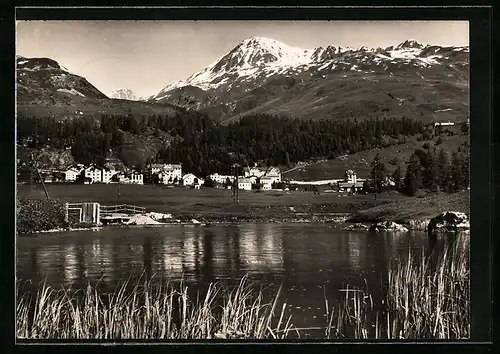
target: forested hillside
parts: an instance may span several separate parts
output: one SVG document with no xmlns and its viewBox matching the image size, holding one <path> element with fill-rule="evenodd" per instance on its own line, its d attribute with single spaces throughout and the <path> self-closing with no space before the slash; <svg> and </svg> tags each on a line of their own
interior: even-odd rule
<svg viewBox="0 0 500 354">
<path fill-rule="evenodd" d="M 98 121 L 84 118 L 57 122 L 49 117 L 41 118 L 18 117 L 18 141 L 27 148 L 40 149 L 47 148 L 70 149 L 75 160 L 85 164 L 93 162 L 103 164 L 111 155 L 117 156 L 129 166 L 143 169 L 148 163 L 161 161 L 182 163 L 184 172 L 192 172 L 203 176 L 214 172 L 229 173 L 230 165 L 235 162 L 245 165 L 261 162 L 270 165 L 288 165 L 296 162 L 313 158 L 334 158 L 340 155 L 378 147 L 388 146 L 404 142 L 406 137 L 424 133 L 426 128 L 423 123 L 409 119 L 374 119 L 362 121 L 342 122 L 319 120 L 304 121 L 275 116 L 261 115 L 249 116 L 225 126 L 203 114 L 195 112 L 186 112 L 172 117 L 162 116 L 101 116 Z M 140 157 L 132 159 L 127 155 L 137 151 L 136 141 L 149 142 L 149 151 Z M 131 143 L 133 148 L 129 149 Z"/>
</svg>

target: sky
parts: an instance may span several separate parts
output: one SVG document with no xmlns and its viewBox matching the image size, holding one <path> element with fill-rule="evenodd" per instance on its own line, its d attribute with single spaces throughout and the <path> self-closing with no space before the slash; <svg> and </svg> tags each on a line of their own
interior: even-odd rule
<svg viewBox="0 0 500 354">
<path fill-rule="evenodd" d="M 469 25 L 467 21 L 16 21 L 16 54 L 28 57 L 47 57 L 57 61 L 71 72 L 84 77 L 103 93 L 108 94 L 119 88 L 130 88 L 137 96 L 149 96 L 157 93 L 166 86 L 178 80 L 182 80 L 213 62 L 228 52 L 244 39 L 259 36 L 271 38 L 292 46 L 308 49 L 326 45 L 360 47 L 385 47 L 398 44 L 408 39 L 413 39 L 423 44 L 460 46 L 469 45 Z"/>
</svg>

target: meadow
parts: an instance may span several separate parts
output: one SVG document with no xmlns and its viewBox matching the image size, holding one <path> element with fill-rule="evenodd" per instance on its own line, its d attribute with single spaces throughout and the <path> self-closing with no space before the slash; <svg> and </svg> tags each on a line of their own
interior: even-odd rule
<svg viewBox="0 0 500 354">
<path fill-rule="evenodd" d="M 347 213 L 409 198 L 397 193 L 387 193 L 379 195 L 375 201 L 374 195 L 366 195 L 340 196 L 336 193 L 320 193 L 292 191 L 249 191 L 239 190 L 240 205 L 234 205 L 231 190 L 211 188 L 192 189 L 188 188 L 171 188 L 161 185 L 136 185 L 98 184 L 86 185 L 71 183 L 46 184 L 50 197 L 65 202 L 97 202 L 103 205 L 129 204 L 143 206 L 149 212 L 171 213 L 178 216 L 186 214 L 204 216 L 216 215 L 245 216 L 259 216 L 266 217 L 274 214 L 283 216 L 292 213 Z M 18 184 L 18 198 L 23 199 L 45 199 L 43 188 L 39 185 Z"/>
</svg>

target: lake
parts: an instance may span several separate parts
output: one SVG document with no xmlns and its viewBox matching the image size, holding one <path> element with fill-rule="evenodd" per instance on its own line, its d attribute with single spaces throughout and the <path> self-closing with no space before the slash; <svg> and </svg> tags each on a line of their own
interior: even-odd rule
<svg viewBox="0 0 500 354">
<path fill-rule="evenodd" d="M 242 224 L 234 225 L 199 226 L 177 225 L 161 227 L 109 227 L 94 231 L 60 232 L 17 239 L 17 278 L 35 283 L 46 280 L 47 284 L 58 288 L 71 285 L 76 289 L 85 287 L 88 281 L 95 285 L 100 280 L 99 287 L 105 292 L 112 292 L 118 284 L 130 276 L 138 277 L 144 272 L 147 277 L 153 275 L 174 280 L 182 279 L 193 286 L 201 288 L 208 283 L 221 280 L 229 284 L 237 283 L 246 273 L 259 286 L 269 287 L 268 291 L 276 291 L 279 285 L 283 284 L 281 299 L 287 303 L 294 325 L 301 328 L 306 327 L 325 326 L 325 296 L 331 301 L 337 299 L 341 288 L 364 285 L 366 280 L 370 292 L 376 300 L 381 297 L 381 285 L 385 279 L 390 262 L 406 259 L 410 250 L 415 253 L 437 251 L 443 248 L 445 241 L 440 239 L 429 244 L 428 235 L 422 232 L 390 233 L 347 232 L 334 225 L 324 224 Z"/>
</svg>

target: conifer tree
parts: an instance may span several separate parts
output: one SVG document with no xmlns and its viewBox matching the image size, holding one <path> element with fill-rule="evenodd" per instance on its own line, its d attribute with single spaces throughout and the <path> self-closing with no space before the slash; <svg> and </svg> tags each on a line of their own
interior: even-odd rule
<svg viewBox="0 0 500 354">
<path fill-rule="evenodd" d="M 382 191 L 383 185 L 383 181 L 386 176 L 386 170 L 384 165 L 380 160 L 380 155 L 378 152 L 371 163 L 372 168 L 371 175 L 372 180 L 373 178 L 374 188 L 377 193 L 383 192 Z"/>
<path fill-rule="evenodd" d="M 424 167 L 423 165 L 423 186 L 428 189 L 432 191 L 437 191 L 438 184 L 437 183 L 438 168 L 436 159 L 435 154 L 435 150 L 428 149 L 425 156 L 425 160 L 426 162 Z"/>
<path fill-rule="evenodd" d="M 450 171 L 448 155 L 442 147 L 439 151 L 437 158 L 437 183 L 441 189 L 445 191 L 448 189 L 448 185 L 450 180 Z"/>
<path fill-rule="evenodd" d="M 412 154 L 412 155 L 408 164 L 404 181 L 404 192 L 408 195 L 413 196 L 422 186 L 422 182 L 421 169 L 420 158 L 416 154 Z"/>
<path fill-rule="evenodd" d="M 451 159 L 451 168 L 452 190 L 453 192 L 457 192 L 465 187 L 465 180 L 463 172 L 463 160 L 461 156 L 455 151 L 453 151 Z"/>
</svg>

